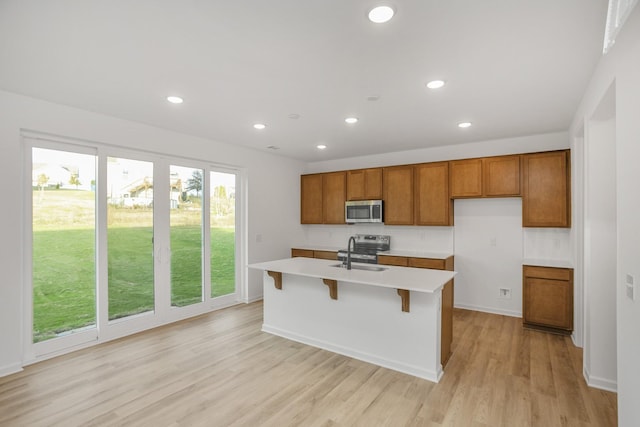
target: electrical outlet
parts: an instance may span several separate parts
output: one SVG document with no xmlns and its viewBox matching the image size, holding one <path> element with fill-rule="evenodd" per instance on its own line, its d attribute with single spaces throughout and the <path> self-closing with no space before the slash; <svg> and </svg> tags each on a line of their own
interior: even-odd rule
<svg viewBox="0 0 640 427">
<path fill-rule="evenodd" d="M 491 239 L 490 237 L 490 246 L 494 247 L 497 246 L 497 241 L 496 237 L 492 237 Z"/>
<path fill-rule="evenodd" d="M 633 301 L 635 299 L 634 290 L 634 278 L 631 274 L 626 274 L 626 293 L 627 297 Z"/>
<path fill-rule="evenodd" d="M 509 288 L 500 288 L 499 291 L 499 298 L 504 299 L 511 299 L 511 289 Z"/>
</svg>

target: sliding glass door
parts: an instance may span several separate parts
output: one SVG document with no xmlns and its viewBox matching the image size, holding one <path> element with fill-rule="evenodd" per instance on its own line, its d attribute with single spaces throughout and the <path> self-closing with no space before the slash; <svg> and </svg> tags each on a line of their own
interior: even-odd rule
<svg viewBox="0 0 640 427">
<path fill-rule="evenodd" d="M 236 293 L 235 278 L 236 222 L 236 174 L 227 172 L 213 171 L 210 174 L 210 190 L 209 194 L 210 216 L 210 256 L 211 278 L 211 297 L 218 297 Z"/>
<path fill-rule="evenodd" d="M 96 202 L 95 191 L 96 155 L 35 147 L 31 151 L 31 163 L 32 257 L 32 342 L 38 342 L 96 328 L 96 290 L 95 235 Z"/>
<path fill-rule="evenodd" d="M 26 210 L 33 214 L 28 233 L 32 239 L 25 255 L 30 262 L 31 291 L 24 296 L 29 304 L 29 333 L 35 357 L 101 339 L 111 339 L 237 302 L 236 282 L 237 270 L 236 172 L 221 171 L 201 161 L 180 159 L 101 146 L 86 146 L 29 140 L 30 198 Z"/>
<path fill-rule="evenodd" d="M 201 169 L 171 165 L 170 170 L 170 241 L 171 263 L 171 305 L 177 307 L 203 302 L 203 179 L 204 171 Z"/>
<path fill-rule="evenodd" d="M 107 232 L 108 262 L 108 319 L 112 320 L 142 313 L 154 311 L 154 168 L 152 162 L 115 157 L 107 157 Z"/>
</svg>

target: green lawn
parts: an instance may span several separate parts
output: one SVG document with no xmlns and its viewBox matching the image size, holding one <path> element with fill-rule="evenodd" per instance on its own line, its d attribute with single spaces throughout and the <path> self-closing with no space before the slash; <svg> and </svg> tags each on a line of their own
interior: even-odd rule
<svg viewBox="0 0 640 427">
<path fill-rule="evenodd" d="M 95 292 L 95 231 L 87 226 L 93 221 L 91 211 L 93 203 L 89 202 L 90 192 L 48 191 L 43 195 L 34 192 L 33 264 L 34 342 L 43 341 L 68 331 L 96 324 Z M 150 210 L 119 210 L 115 212 L 110 209 L 109 218 L 122 226 L 109 225 L 108 238 L 109 319 L 154 310 L 152 227 L 135 227 L 136 222 L 148 223 Z M 183 306 L 201 301 L 202 262 L 201 257 L 201 227 L 188 224 L 192 213 L 172 211 L 172 221 L 176 216 L 176 223 L 185 225 L 171 225 L 171 300 L 173 306 Z M 235 235 L 233 227 L 212 227 L 211 232 L 211 297 L 225 295 L 235 291 Z M 76 209 L 69 208 L 70 200 Z"/>
</svg>

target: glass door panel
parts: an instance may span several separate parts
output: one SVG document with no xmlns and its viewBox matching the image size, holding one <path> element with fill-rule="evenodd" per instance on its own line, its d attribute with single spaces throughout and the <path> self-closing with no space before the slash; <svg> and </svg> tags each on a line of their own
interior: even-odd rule
<svg viewBox="0 0 640 427">
<path fill-rule="evenodd" d="M 170 165 L 170 235 L 171 257 L 171 306 L 184 306 L 203 302 L 203 175 L 204 170 Z"/>
<path fill-rule="evenodd" d="M 211 298 L 235 293 L 235 243 L 236 221 L 235 214 L 236 174 L 212 171 L 210 175 L 210 257 L 211 279 Z"/>
<path fill-rule="evenodd" d="M 153 163 L 149 162 L 113 157 L 108 157 L 107 162 L 107 228 L 108 262 L 108 311 L 110 320 L 129 316 L 154 310 L 154 286 L 153 201 L 154 197 L 153 176 Z"/>
<path fill-rule="evenodd" d="M 33 342 L 35 343 L 70 334 L 77 331 L 96 327 L 96 286 L 95 227 L 96 199 L 95 192 L 96 156 L 34 147 L 32 151 L 32 234 Z"/>
</svg>

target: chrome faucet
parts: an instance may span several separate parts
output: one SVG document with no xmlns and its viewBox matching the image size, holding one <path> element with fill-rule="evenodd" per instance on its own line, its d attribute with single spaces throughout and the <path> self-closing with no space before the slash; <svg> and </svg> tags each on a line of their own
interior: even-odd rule
<svg viewBox="0 0 640 427">
<path fill-rule="evenodd" d="M 356 241 L 355 243 L 355 237 L 351 236 L 349 239 L 347 247 L 347 249 L 346 268 L 350 271 L 352 267 L 351 264 L 351 243 L 353 240 L 353 248 L 355 252 Z"/>
</svg>

